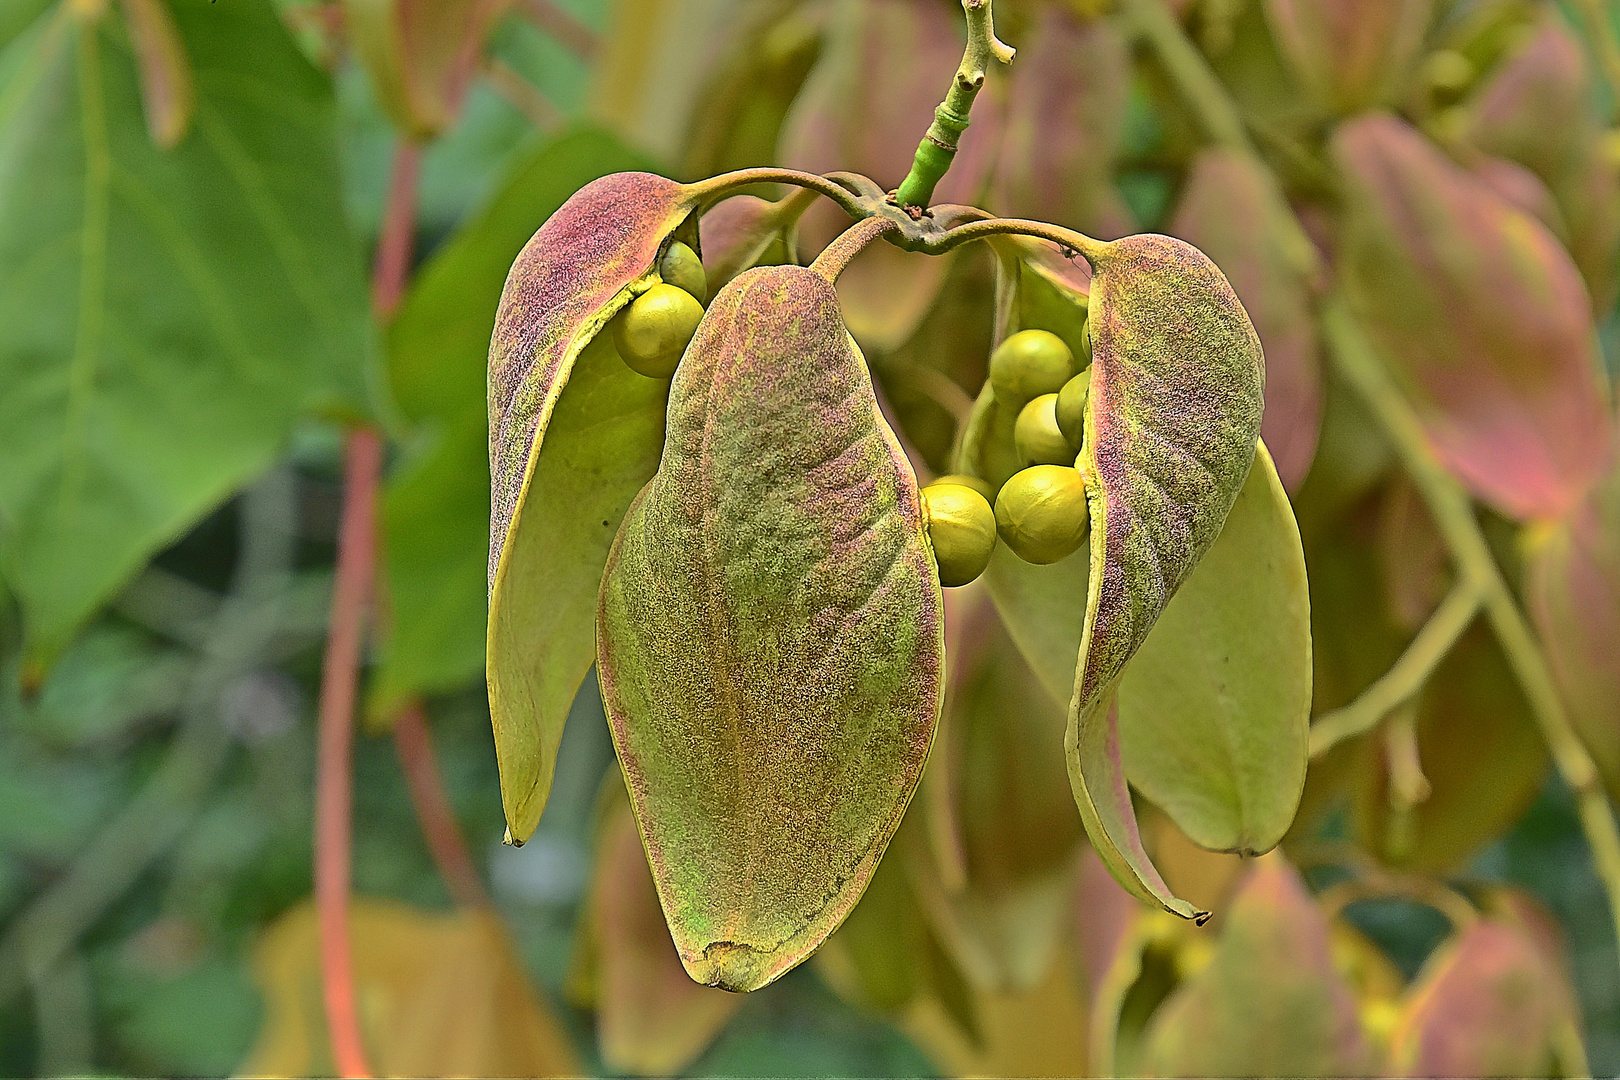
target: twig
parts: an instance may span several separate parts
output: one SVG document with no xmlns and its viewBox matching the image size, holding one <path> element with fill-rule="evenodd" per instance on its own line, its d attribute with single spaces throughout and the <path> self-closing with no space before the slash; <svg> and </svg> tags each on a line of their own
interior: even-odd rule
<svg viewBox="0 0 1620 1080">
<path fill-rule="evenodd" d="M 1542 651 L 1492 555 L 1465 491 L 1437 460 L 1418 419 L 1341 300 L 1330 296 L 1323 305 L 1323 326 L 1336 366 L 1377 418 L 1429 508 L 1461 577 L 1479 582 L 1485 613 L 1523 691 L 1561 777 L 1573 792 L 1596 871 L 1607 891 L 1616 929 L 1620 936 L 1620 832 L 1592 757 L 1572 727 Z"/>
<path fill-rule="evenodd" d="M 1349 704 L 1322 716 L 1312 724 L 1310 734 L 1310 757 L 1319 758 L 1341 742 L 1372 730 L 1393 709 L 1411 699 L 1421 688 L 1479 611 L 1482 596 L 1480 586 L 1465 577 L 1458 581 L 1405 651 L 1386 673 Z"/>
<path fill-rule="evenodd" d="M 1235 103 L 1162 0 L 1121 0 L 1120 7 L 1132 26 L 1151 46 L 1173 81 L 1180 88 L 1182 100 L 1194 113 L 1207 138 L 1216 145 L 1253 154 L 1254 149 Z"/>
<path fill-rule="evenodd" d="M 558 132 L 567 122 L 566 114 L 527 79 L 503 60 L 491 57 L 485 61 L 484 74 L 493 89 L 527 118 L 538 131 L 548 135 Z"/>
<path fill-rule="evenodd" d="M 530 20 L 539 28 L 582 60 L 592 61 L 600 49 L 600 39 L 595 30 L 550 0 L 522 0 L 523 6 Z"/>
<path fill-rule="evenodd" d="M 424 838 L 439 872 L 456 903 L 463 906 L 488 906 L 490 898 L 477 871 L 447 795 L 432 743 L 432 736 L 420 702 L 413 701 L 394 719 L 393 732 L 395 749 Z"/>
<path fill-rule="evenodd" d="M 1354 902 L 1391 898 L 1407 899 L 1429 906 L 1444 915 L 1457 931 L 1463 929 L 1478 921 L 1478 913 L 1470 902 L 1460 894 L 1435 880 L 1420 876 L 1388 873 L 1379 868 L 1328 887 L 1321 892 L 1319 902 L 1324 912 L 1330 919 L 1339 915 L 1345 907 Z"/>
<path fill-rule="evenodd" d="M 991 0 L 961 0 L 967 21 L 967 41 L 963 58 L 944 101 L 936 108 L 934 120 L 920 142 L 910 172 L 896 191 L 896 202 L 903 207 L 927 207 L 937 184 L 947 172 L 957 151 L 960 137 L 968 126 L 971 107 L 985 80 L 987 67 L 992 60 L 1005 64 L 1012 62 L 1015 52 L 995 37 Z"/>
<path fill-rule="evenodd" d="M 410 268 L 414 239 L 415 207 L 423 146 L 414 139 L 402 138 L 396 148 L 385 202 L 384 215 L 373 267 L 372 298 L 376 313 L 385 320 L 392 315 L 401 301 Z"/>
</svg>

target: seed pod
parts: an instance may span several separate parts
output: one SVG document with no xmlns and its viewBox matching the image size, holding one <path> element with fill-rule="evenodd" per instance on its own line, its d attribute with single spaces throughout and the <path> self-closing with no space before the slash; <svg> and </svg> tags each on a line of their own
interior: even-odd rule
<svg viewBox="0 0 1620 1080">
<path fill-rule="evenodd" d="M 626 364 L 640 374 L 657 379 L 665 379 L 672 376 L 703 315 L 703 308 L 690 292 L 672 285 L 660 283 L 647 290 L 613 320 L 612 329 L 614 344 Z"/>
<path fill-rule="evenodd" d="M 659 273 L 662 280 L 687 292 L 701 303 L 707 300 L 707 280 L 703 263 L 691 247 L 681 241 L 673 241 L 660 260 Z"/>
<path fill-rule="evenodd" d="M 1027 563 L 1044 564 L 1056 562 L 1075 551 L 1086 538 L 1089 520 L 1085 484 L 1077 469 L 1056 465 L 1035 465 L 1014 475 L 1002 488 L 997 497 L 995 516 L 999 535 L 1012 551 Z"/>
<path fill-rule="evenodd" d="M 924 515 L 942 586 L 955 587 L 967 584 L 981 575 L 987 566 L 996 542 L 997 528 L 995 515 L 985 495 L 974 487 L 948 482 L 937 482 L 921 490 Z"/>
<path fill-rule="evenodd" d="M 998 402 L 1016 410 L 1039 394 L 1056 393 L 1075 373 L 1074 356 L 1068 346 L 1053 333 L 1043 330 L 1024 330 L 1010 336 L 997 347 L 990 360 L 989 378 Z"/>
<path fill-rule="evenodd" d="M 1046 464 L 1072 466 L 1079 447 L 1072 445 L 1061 429 L 1056 414 L 1057 394 L 1047 393 L 1038 396 L 1025 405 L 1017 417 L 1014 432 L 1015 448 L 1023 465 Z"/>
<path fill-rule="evenodd" d="M 833 285 L 809 268 L 782 266 L 747 270 L 716 295 L 670 386 L 668 429 L 660 467 L 624 517 L 602 580 L 597 621 L 598 669 L 604 703 L 667 921 L 683 963 L 696 981 L 740 992 L 764 986 L 807 957 L 848 914 L 870 879 L 921 775 L 941 707 L 943 660 L 942 598 L 911 466 L 878 409 L 865 362 L 843 322 Z"/>
<path fill-rule="evenodd" d="M 1055 407 L 1055 418 L 1060 431 L 1069 443 L 1078 448 L 1083 441 L 1084 413 L 1089 391 L 1090 371 L 1086 370 L 1067 382 L 1057 396 Z"/>
</svg>

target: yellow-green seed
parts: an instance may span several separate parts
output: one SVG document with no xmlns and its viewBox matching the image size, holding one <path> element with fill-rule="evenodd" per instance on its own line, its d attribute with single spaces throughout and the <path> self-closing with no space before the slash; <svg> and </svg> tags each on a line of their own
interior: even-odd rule
<svg viewBox="0 0 1620 1080">
<path fill-rule="evenodd" d="M 668 378 L 672 376 L 704 313 L 702 306 L 689 292 L 672 285 L 660 283 L 653 286 L 635 299 L 613 319 L 611 326 L 614 343 L 625 363 L 639 373 L 652 378 Z"/>
<path fill-rule="evenodd" d="M 1013 552 L 1026 562 L 1041 564 L 1057 562 L 1075 551 L 1087 536 L 1089 517 L 1084 483 L 1077 469 L 1056 465 L 1037 465 L 1015 474 L 1002 488 L 997 497 L 995 515 L 999 536 Z"/>
<path fill-rule="evenodd" d="M 701 260 L 693 249 L 683 242 L 675 241 L 669 247 L 659 263 L 659 274 L 663 282 L 679 287 L 689 293 L 701 303 L 708 301 L 706 273 Z"/>
<path fill-rule="evenodd" d="M 1066 344 L 1052 332 L 1037 329 L 1021 331 L 1008 337 L 993 353 L 990 361 L 989 378 L 997 400 L 1015 409 L 1040 394 L 1057 392 L 1076 372 L 1073 354 Z"/>
<path fill-rule="evenodd" d="M 988 565 L 997 537 L 997 520 L 984 494 L 964 484 L 936 482 L 921 490 L 924 515 L 942 586 L 953 587 L 964 585 L 979 577 Z"/>
<path fill-rule="evenodd" d="M 1073 465 L 1079 448 L 1072 445 L 1060 429 L 1056 416 L 1057 394 L 1049 393 L 1038 396 L 1025 405 L 1017 417 L 1014 432 L 1014 442 L 1020 461 L 1024 465 L 1050 464 L 1055 465 Z"/>
<path fill-rule="evenodd" d="M 948 474 L 937 477 L 931 482 L 930 486 L 950 484 L 968 487 L 980 493 L 988 502 L 994 499 L 994 489 L 988 481 L 980 477 L 968 474 Z"/>
<path fill-rule="evenodd" d="M 1068 381 L 1058 393 L 1055 406 L 1055 419 L 1060 430 L 1069 443 L 1078 448 L 1083 441 L 1084 413 L 1089 393 L 1090 368 Z"/>
<path fill-rule="evenodd" d="M 1080 334 L 1082 349 L 1082 354 L 1079 366 L 1088 369 L 1093 362 L 1093 349 L 1089 315 L 1082 324 Z"/>
</svg>

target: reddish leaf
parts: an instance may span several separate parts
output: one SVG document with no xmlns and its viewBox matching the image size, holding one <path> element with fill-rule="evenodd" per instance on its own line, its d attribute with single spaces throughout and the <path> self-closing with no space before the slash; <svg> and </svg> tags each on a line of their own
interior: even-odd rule
<svg viewBox="0 0 1620 1080">
<path fill-rule="evenodd" d="M 506 5 L 506 0 L 343 0 L 346 29 L 371 77 L 377 97 L 397 125 L 412 137 L 427 138 L 446 130 L 455 121 L 488 32 Z"/>
<path fill-rule="evenodd" d="M 1438 453 L 1477 495 L 1512 517 L 1559 516 L 1573 505 L 1607 465 L 1613 431 L 1585 287 L 1569 257 L 1545 228 L 1454 164 L 1410 126 L 1390 116 L 1371 114 L 1340 127 L 1333 150 L 1346 178 L 1348 203 L 1342 272 L 1349 299 L 1412 392 Z"/>
<path fill-rule="evenodd" d="M 1373 1053 L 1359 1025 L 1355 1001 L 1333 962 L 1328 921 L 1306 890 L 1296 871 L 1277 854 L 1260 859 L 1231 902 L 1214 957 L 1163 1004 L 1149 1028 L 1144 1060 L 1149 1076 L 1315 1076 L 1368 1075 L 1374 1071 Z"/>
<path fill-rule="evenodd" d="M 1613 791 L 1620 792 L 1620 471 L 1613 472 L 1568 518 L 1532 533 L 1527 559 L 1526 584 L 1528 607 L 1539 631 L 1573 721 Z"/>
<path fill-rule="evenodd" d="M 1398 100 L 1417 60 L 1432 12 L 1433 0 L 1266 0 L 1265 12 L 1275 40 L 1300 82 L 1324 105 L 1341 113 Z"/>
<path fill-rule="evenodd" d="M 1004 215 L 1049 221 L 1109 240 L 1133 231 L 1132 215 L 1113 185 L 1113 172 L 1125 119 L 1131 72 L 1127 40 L 1111 19 L 1080 20 L 1062 5 L 1047 5 L 1012 67 L 1006 133 L 1003 137 L 993 203 Z"/>
<path fill-rule="evenodd" d="M 1430 957 L 1408 997 L 1405 1013 L 1393 1032 L 1391 1056 L 1396 1075 L 1420 1077 L 1581 1075 L 1566 1068 L 1575 1063 L 1560 1059 L 1560 1050 L 1569 1044 L 1574 1023 L 1567 988 L 1535 944 L 1523 931 L 1506 923 L 1481 918 Z"/>
<path fill-rule="evenodd" d="M 694 190 L 648 173 L 619 173 L 591 182 L 567 201 L 523 248 L 506 281 L 491 342 L 488 380 L 492 495 L 489 571 L 490 604 L 487 660 L 490 704 L 506 814 L 513 838 L 520 843 L 533 833 L 546 800 L 566 712 L 594 657 L 594 623 L 597 589 L 615 531 L 632 497 L 655 471 L 662 446 L 666 386 L 630 371 L 605 338 L 586 350 L 615 311 L 654 279 L 657 251 L 699 198 Z M 572 378 L 577 392 L 564 394 Z"/>
<path fill-rule="evenodd" d="M 1322 413 L 1322 387 L 1318 338 L 1312 310 L 1312 287 L 1303 270 L 1316 258 L 1292 222 L 1290 212 L 1268 171 L 1247 153 L 1208 148 L 1195 159 L 1169 231 L 1202 249 L 1223 271 L 1253 320 L 1264 349 L 1266 366 L 1265 409 L 1261 434 L 1289 491 L 1297 490 L 1314 457 Z"/>
</svg>

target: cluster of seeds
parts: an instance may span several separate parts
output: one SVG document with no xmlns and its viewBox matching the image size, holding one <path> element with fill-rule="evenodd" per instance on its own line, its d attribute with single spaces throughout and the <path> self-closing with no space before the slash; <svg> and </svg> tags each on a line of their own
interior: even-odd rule
<svg viewBox="0 0 1620 1080">
<path fill-rule="evenodd" d="M 942 586 L 959 586 L 976 578 L 987 566 L 998 536 L 1020 559 L 1040 565 L 1059 561 L 1080 548 L 1090 527 L 1085 485 L 1076 463 L 1081 447 L 1090 371 L 1077 371 L 1074 354 L 1058 335 L 1032 328 L 1009 336 L 991 356 L 989 380 L 998 407 L 1017 415 L 1013 430 L 1014 449 L 1023 468 L 996 490 L 981 478 L 961 475 L 944 476 L 921 491 Z"/>
<path fill-rule="evenodd" d="M 621 358 L 635 371 L 650 378 L 667 379 L 672 376 L 704 313 L 703 304 L 707 297 L 707 279 L 702 263 L 695 251 L 685 243 L 674 241 L 657 264 L 660 280 L 638 296 L 611 321 L 610 328 L 615 346 Z"/>
</svg>

